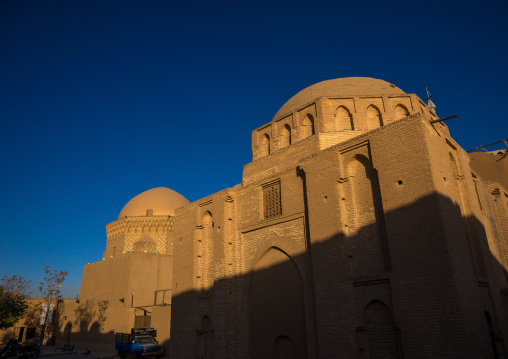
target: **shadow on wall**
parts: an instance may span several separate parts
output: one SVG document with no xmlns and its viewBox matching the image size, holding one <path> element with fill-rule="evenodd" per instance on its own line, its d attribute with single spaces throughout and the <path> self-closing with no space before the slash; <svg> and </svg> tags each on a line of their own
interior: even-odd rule
<svg viewBox="0 0 508 359">
<path fill-rule="evenodd" d="M 371 211 L 376 221 L 351 230 L 345 235 L 338 217 L 334 234 L 322 240 L 306 238 L 306 253 L 290 254 L 294 245 L 288 237 L 275 236 L 259 246 L 252 262 L 244 264 L 252 269 L 249 273 L 211 281 L 212 287 L 205 291 L 196 290 L 175 295 L 172 300 L 171 340 L 160 344 L 170 348 L 172 358 L 182 359 L 235 358 L 379 358 L 506 358 L 504 333 L 508 333 L 506 311 L 508 290 L 505 251 L 502 234 L 484 226 L 477 217 L 463 215 L 457 204 L 438 194 L 434 194 L 390 212 L 382 212 L 382 198 L 374 199 L 374 207 Z M 107 303 L 97 306 L 90 300 L 74 307 L 75 320 L 69 323 L 59 311 L 57 338 L 65 343 L 100 343 L 110 351 L 114 351 L 114 331 L 103 332 L 102 328 L 107 316 Z M 305 232 L 312 235 L 324 221 L 312 215 L 304 222 Z M 487 231 L 492 244 L 488 247 Z"/>
<path fill-rule="evenodd" d="M 108 302 L 104 300 L 93 301 L 89 300 L 82 302 L 72 300 L 67 302 L 60 302 L 58 308 L 55 328 L 54 333 L 57 338 L 57 346 L 65 344 L 78 344 L 88 345 L 98 351 L 114 351 L 115 335 L 113 331 L 104 332 L 103 328 L 107 317 Z M 70 309 L 73 315 L 69 317 L 63 315 L 64 312 Z M 65 307 L 70 305 L 70 308 Z"/>
<path fill-rule="evenodd" d="M 488 228 L 491 245 L 500 247 L 489 249 L 485 226 L 474 216 L 465 217 L 455 203 L 437 193 L 403 207 L 383 214 L 374 207 L 375 222 L 344 234 L 338 221 L 335 234 L 319 242 L 307 240 L 305 253 L 290 256 L 292 244 L 289 238 L 274 235 L 267 247 L 260 246 L 253 262 L 244 264 L 253 269 L 248 274 L 212 281 L 213 287 L 205 291 L 194 290 L 173 296 L 170 349 L 172 358 L 229 358 L 233 357 L 260 358 L 414 358 L 418 357 L 447 358 L 505 358 L 506 339 L 502 333 L 508 333 L 504 293 L 508 288 L 506 267 L 496 259 L 497 253 L 504 253 L 500 235 Z M 308 217 L 306 232 L 313 234 L 320 222 L 319 218 Z"/>
</svg>

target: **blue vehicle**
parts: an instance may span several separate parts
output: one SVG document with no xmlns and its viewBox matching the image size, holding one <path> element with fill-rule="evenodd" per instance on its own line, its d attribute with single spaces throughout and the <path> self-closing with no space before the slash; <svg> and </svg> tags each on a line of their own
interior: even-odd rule
<svg viewBox="0 0 508 359">
<path fill-rule="evenodd" d="M 121 333 L 116 333 L 116 339 L 115 350 L 117 350 L 120 357 L 125 358 L 129 354 L 134 355 L 139 359 L 149 356 L 153 356 L 157 359 L 163 354 L 163 348 L 156 340 L 156 331 L 152 328 L 131 328 L 131 334 Z"/>
<path fill-rule="evenodd" d="M 33 339 L 28 339 L 24 342 L 17 343 L 17 340 L 11 339 L 8 343 L 6 347 L 0 352 L 0 358 L 4 359 L 9 358 L 34 358 L 40 354 L 41 354 L 41 348 L 39 344 L 39 340 L 35 338 L 31 338 Z"/>
</svg>

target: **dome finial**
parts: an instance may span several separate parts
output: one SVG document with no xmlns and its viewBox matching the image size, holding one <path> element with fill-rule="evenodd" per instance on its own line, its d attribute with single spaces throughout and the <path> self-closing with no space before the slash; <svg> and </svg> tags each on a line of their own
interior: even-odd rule
<svg viewBox="0 0 508 359">
<path fill-rule="evenodd" d="M 436 106 L 431 99 L 433 97 L 427 87 L 426 83 L 424 81 L 424 83 L 428 98 L 428 102 L 427 104 L 430 110 L 433 114 L 437 115 L 436 112 Z"/>
</svg>

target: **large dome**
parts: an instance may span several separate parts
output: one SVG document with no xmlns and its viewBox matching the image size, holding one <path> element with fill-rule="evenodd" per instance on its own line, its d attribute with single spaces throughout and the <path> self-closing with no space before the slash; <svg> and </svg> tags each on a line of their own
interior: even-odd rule
<svg viewBox="0 0 508 359">
<path fill-rule="evenodd" d="M 152 209 L 155 216 L 162 215 L 174 215 L 176 209 L 190 203 L 187 199 L 177 192 L 165 187 L 157 187 L 143 192 L 130 200 L 122 209 L 119 215 L 118 219 L 128 216 L 147 216 L 147 209 Z"/>
<path fill-rule="evenodd" d="M 303 89 L 285 103 L 279 110 L 274 117 L 275 120 L 293 111 L 298 109 L 320 97 L 367 96 L 392 95 L 404 95 L 404 91 L 392 84 L 383 80 L 365 77 L 348 77 L 323 81 Z"/>
</svg>

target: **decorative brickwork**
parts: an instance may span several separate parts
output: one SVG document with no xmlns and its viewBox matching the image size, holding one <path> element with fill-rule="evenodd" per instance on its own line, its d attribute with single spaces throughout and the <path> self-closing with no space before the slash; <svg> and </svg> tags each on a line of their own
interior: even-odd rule
<svg viewBox="0 0 508 359">
<path fill-rule="evenodd" d="M 450 136 L 446 124 L 429 122 L 438 119 L 416 95 L 405 93 L 392 84 L 372 79 L 340 79 L 317 84 L 297 94 L 284 105 L 271 121 L 252 132 L 253 162 L 244 166 L 242 184 L 215 194 L 178 212 L 175 227 L 174 275 L 172 325 L 172 357 L 180 359 L 198 356 L 221 358 L 253 358 L 284 357 L 313 359 L 322 358 L 493 358 L 495 353 L 505 353 L 504 333 L 508 333 L 507 232 L 508 205 L 505 188 L 486 185 L 482 178 L 469 176 L 468 156 Z M 205 244 L 205 223 L 200 219 L 205 209 L 214 214 L 210 237 L 213 245 Z M 273 140 L 268 151 L 268 137 Z M 213 255 L 206 254 L 213 246 Z"/>
<path fill-rule="evenodd" d="M 107 242 L 106 249 L 103 255 L 105 259 L 127 252 L 134 251 L 153 253 L 166 254 L 171 255 L 173 251 L 174 227 L 174 217 L 164 216 L 147 216 L 145 217 L 124 217 L 106 225 L 107 233 Z"/>
<path fill-rule="evenodd" d="M 451 138 L 446 124 L 438 122 L 422 100 L 385 81 L 366 78 L 349 78 L 325 81 L 299 92 L 281 108 L 272 121 L 252 131 L 253 162 L 244 166 L 242 183 L 192 203 L 181 202 L 167 217 L 164 206 L 145 206 L 144 196 L 124 207 L 118 220 L 107 225 L 106 260 L 86 266 L 80 300 L 84 303 L 104 294 L 114 305 L 105 324 L 122 322 L 122 330 L 128 330 L 144 308 L 151 312 L 151 324 L 158 330 L 160 342 L 168 343 L 171 325 L 171 359 L 289 358 L 306 359 L 331 358 L 482 358 L 507 358 L 508 304 L 508 190 L 496 181 L 487 181 L 470 168 L 468 154 Z M 157 305 L 161 291 L 172 298 Z M 155 255 L 149 251 L 163 251 L 165 255 Z M 154 204 L 160 195 L 150 197 Z"/>
</svg>

